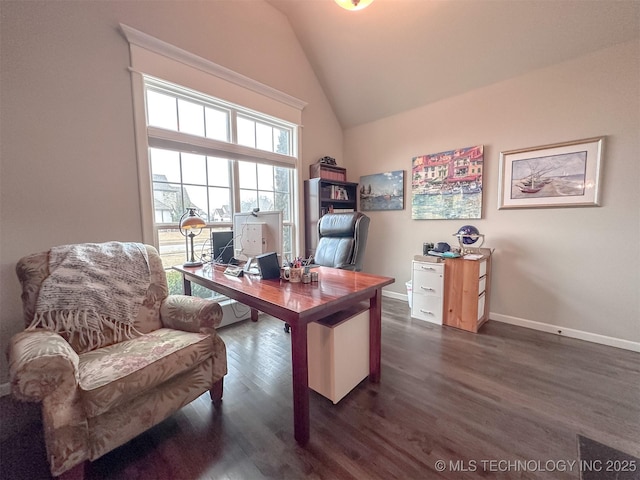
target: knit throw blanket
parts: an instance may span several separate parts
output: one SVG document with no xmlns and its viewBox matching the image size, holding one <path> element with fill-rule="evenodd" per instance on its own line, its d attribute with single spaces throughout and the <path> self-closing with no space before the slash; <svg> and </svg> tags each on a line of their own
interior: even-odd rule
<svg viewBox="0 0 640 480">
<path fill-rule="evenodd" d="M 40 327 L 60 333 L 71 342 L 77 336 L 77 342 L 83 350 L 91 350 L 103 346 L 105 339 L 103 331 L 106 327 L 113 331 L 113 340 L 117 342 L 139 335 L 133 326 L 140 306 L 145 297 L 150 284 L 150 272 L 146 248 L 140 243 L 109 242 L 98 244 L 93 243 L 59 246 L 51 249 L 49 259 L 49 275 L 42 283 L 36 303 L 35 315 L 29 329 Z"/>
</svg>

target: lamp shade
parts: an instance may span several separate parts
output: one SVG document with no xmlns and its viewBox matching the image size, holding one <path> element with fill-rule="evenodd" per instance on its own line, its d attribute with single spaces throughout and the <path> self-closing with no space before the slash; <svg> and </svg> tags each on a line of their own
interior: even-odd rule
<svg viewBox="0 0 640 480">
<path fill-rule="evenodd" d="M 195 213 L 195 208 L 188 208 L 188 212 L 181 218 L 180 225 L 180 229 L 186 230 L 195 229 L 200 229 L 205 227 L 206 225 L 205 221 Z"/>
<path fill-rule="evenodd" d="M 347 10 L 354 11 L 363 9 L 370 5 L 374 0 L 334 0 L 339 6 Z"/>
</svg>

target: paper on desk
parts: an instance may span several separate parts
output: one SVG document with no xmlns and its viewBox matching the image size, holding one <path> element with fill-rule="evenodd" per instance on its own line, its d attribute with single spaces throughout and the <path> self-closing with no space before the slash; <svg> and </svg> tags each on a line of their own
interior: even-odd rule
<svg viewBox="0 0 640 480">
<path fill-rule="evenodd" d="M 483 258 L 484 255 L 480 254 L 468 254 L 463 256 L 463 258 L 467 260 L 478 260 L 482 258 Z"/>
</svg>

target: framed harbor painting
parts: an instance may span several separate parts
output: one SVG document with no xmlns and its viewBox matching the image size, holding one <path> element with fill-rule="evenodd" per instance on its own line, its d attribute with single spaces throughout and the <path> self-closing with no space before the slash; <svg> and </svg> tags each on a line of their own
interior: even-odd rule
<svg viewBox="0 0 640 480">
<path fill-rule="evenodd" d="M 362 211 L 385 210 L 400 210 L 404 209 L 404 170 L 394 171 L 364 176 L 360 176 L 360 208 Z"/>
<path fill-rule="evenodd" d="M 559 207 L 574 206 L 598 206 L 600 193 L 600 168 L 604 137 L 591 138 L 562 143 L 502 152 L 500 156 L 499 209 L 512 208 Z"/>
<path fill-rule="evenodd" d="M 412 159 L 412 219 L 480 219 L 482 212 L 483 173 L 483 145 L 479 145 L 438 153 L 419 156 Z"/>
</svg>

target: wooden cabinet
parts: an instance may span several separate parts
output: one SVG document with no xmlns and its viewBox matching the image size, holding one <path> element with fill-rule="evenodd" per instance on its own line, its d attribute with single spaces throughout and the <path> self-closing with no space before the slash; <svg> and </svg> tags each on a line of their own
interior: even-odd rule
<svg viewBox="0 0 640 480">
<path fill-rule="evenodd" d="M 491 256 L 490 251 L 478 260 L 466 260 L 461 258 L 445 259 L 445 278 L 444 309 L 443 324 L 473 332 L 477 332 L 482 325 L 488 320 L 489 310 L 489 301 L 491 266 Z"/>
<path fill-rule="evenodd" d="M 315 177 L 336 181 L 346 181 L 346 168 L 330 165 L 318 163 L 310 165 L 310 178 L 317 178 Z"/>
<path fill-rule="evenodd" d="M 445 265 L 442 263 L 437 263 L 418 261 L 414 260 L 412 263 L 412 303 L 411 316 L 414 318 L 438 324 L 443 324 L 443 303 L 444 283 Z"/>
<path fill-rule="evenodd" d="M 319 218 L 330 211 L 357 211 L 357 206 L 358 184 L 356 183 L 331 180 L 320 178 L 313 178 L 304 182 L 305 207 L 305 253 L 307 257 L 314 254 L 318 241 L 318 235 L 317 231 Z"/>
</svg>

